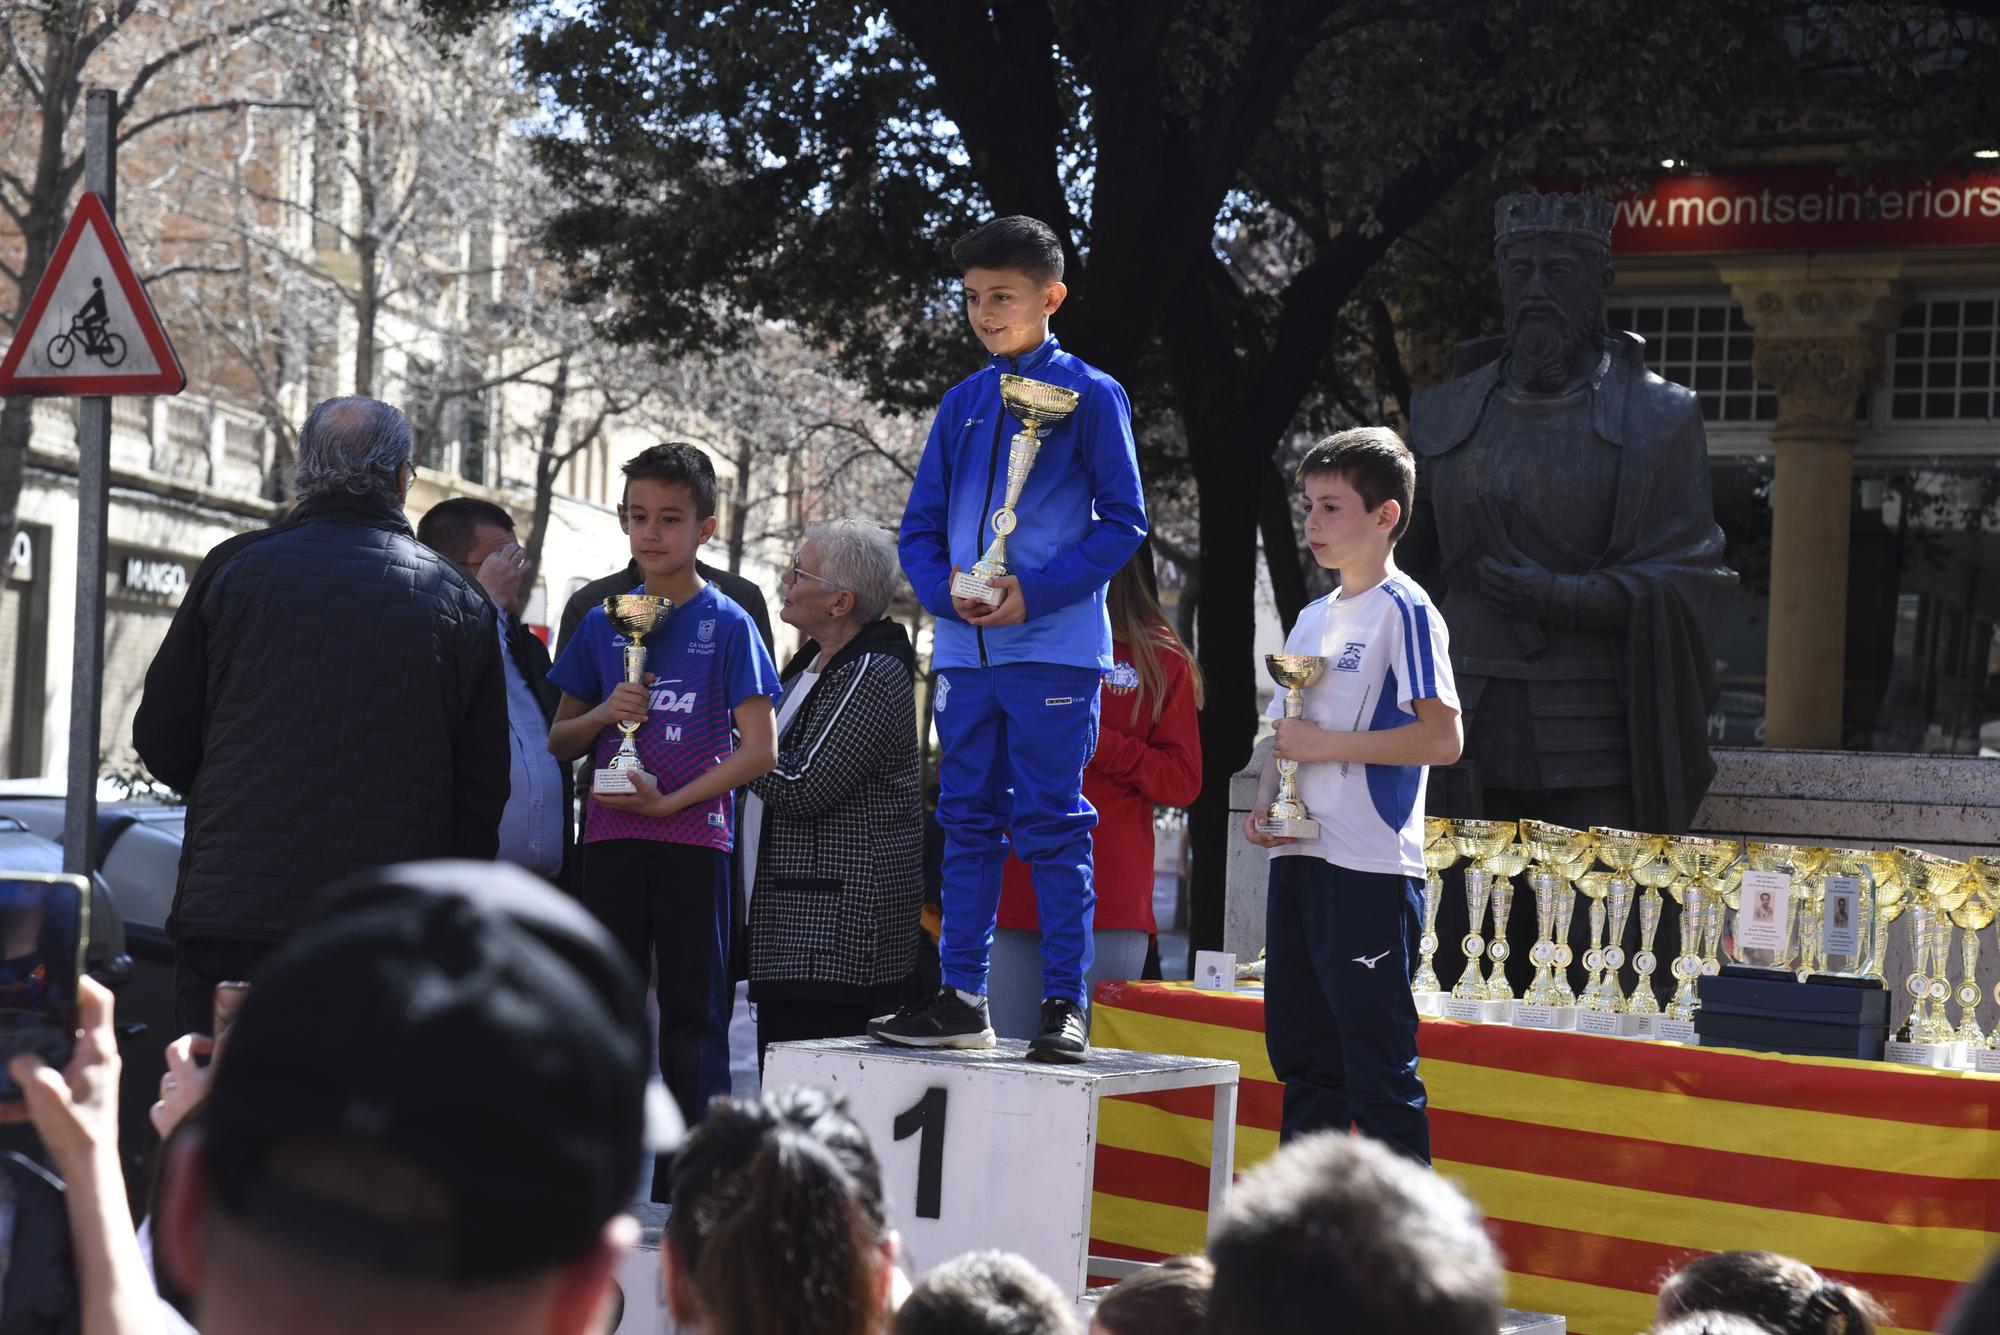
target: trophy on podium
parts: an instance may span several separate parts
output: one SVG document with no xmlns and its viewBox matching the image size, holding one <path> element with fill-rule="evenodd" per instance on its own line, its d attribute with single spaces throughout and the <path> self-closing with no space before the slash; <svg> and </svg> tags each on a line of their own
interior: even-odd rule
<svg viewBox="0 0 2000 1335">
<path fill-rule="evenodd" d="M 1427 872 L 1422 902 L 1422 933 L 1418 942 L 1420 963 L 1412 982 L 1412 990 L 1417 998 L 1419 1014 L 1441 1014 L 1438 1002 L 1441 985 L 1433 964 L 1433 958 L 1439 944 L 1436 932 L 1436 917 L 1443 890 L 1441 874 L 1455 864 L 1459 855 L 1451 836 L 1450 823 L 1446 818 L 1427 817 L 1425 823 L 1425 842 L 1423 856 Z"/>
<path fill-rule="evenodd" d="M 1503 967 L 1511 955 L 1511 945 L 1506 936 L 1514 887 L 1512 878 L 1522 872 L 1528 864 L 1528 855 L 1524 846 L 1517 840 L 1509 842 L 1487 858 L 1483 865 L 1492 878 L 1493 940 L 1486 953 L 1494 968 L 1488 981 L 1485 1000 L 1507 1005 L 1509 1019 L 1515 994 Z"/>
<path fill-rule="evenodd" d="M 1703 974 L 1703 939 L 1709 905 L 1724 892 L 1720 879 L 1739 856 L 1739 845 L 1732 839 L 1683 835 L 1668 837 L 1665 851 L 1678 872 L 1688 880 L 1682 892 L 1681 949 L 1671 967 L 1678 984 L 1665 1014 L 1671 1020 L 1684 1023 L 1691 1022 L 1700 1008 L 1696 982 Z"/>
<path fill-rule="evenodd" d="M 1562 911 L 1564 900 L 1573 908 L 1574 894 L 1569 882 L 1573 863 L 1590 858 L 1591 836 L 1581 831 L 1544 821 L 1528 820 L 1521 821 L 1522 837 L 1534 862 L 1528 882 L 1535 899 L 1537 938 L 1530 955 L 1536 971 L 1524 998 L 1529 1005 L 1560 1007 L 1576 1004 L 1566 989 L 1566 966 L 1562 961 L 1562 946 L 1566 946 L 1569 913 Z"/>
<path fill-rule="evenodd" d="M 1296 778 L 1299 761 L 1282 759 L 1276 762 L 1281 779 L 1279 790 L 1260 827 L 1266 835 L 1304 839 L 1317 839 L 1320 828 L 1296 793 Z M 1284 716 L 1290 719 L 1301 718 L 1304 712 L 1303 690 L 1317 683 L 1325 673 L 1327 660 L 1322 656 L 1291 654 L 1266 655 L 1267 669 L 1275 682 L 1286 689 Z"/>
<path fill-rule="evenodd" d="M 1484 1002 L 1488 989 L 1481 964 L 1486 944 L 1480 933 L 1492 885 L 1492 875 L 1485 862 L 1513 842 L 1518 829 L 1516 822 L 1455 819 L 1450 822 L 1451 837 L 1459 854 L 1468 859 L 1464 877 L 1468 917 L 1468 931 L 1461 944 L 1465 955 L 1464 969 L 1452 990 L 1452 997 L 1459 1001 Z"/>
<path fill-rule="evenodd" d="M 675 607 L 672 601 L 664 597 L 642 594 L 626 594 L 607 597 L 601 605 L 607 620 L 615 631 L 624 636 L 623 661 L 625 681 L 636 684 L 644 683 L 646 656 L 644 638 L 659 626 Z M 607 767 L 596 771 L 593 780 L 593 792 L 605 794 L 629 794 L 636 790 L 629 772 L 643 768 L 633 739 L 640 723 L 621 721 L 616 725 L 623 736 L 616 753 Z"/>
<path fill-rule="evenodd" d="M 1952 992 L 1947 980 L 1948 958 L 1953 922 L 1950 915 L 1960 910 L 1968 897 L 1972 866 L 1928 851 L 1898 845 L 1894 850 L 1901 879 L 1912 900 L 1913 971 L 1905 983 L 1913 1002 L 1910 1024 L 1912 1042 L 1933 1044 L 1950 1043 L 1956 1038 L 1945 1012 L 1945 1002 Z"/>
<path fill-rule="evenodd" d="M 1023 423 L 1023 429 L 1010 440 L 1003 502 L 990 519 L 995 538 L 970 571 L 961 571 L 953 580 L 951 590 L 953 596 L 993 604 L 1001 602 L 1002 593 L 991 581 L 1010 573 L 1006 561 L 1006 539 L 1017 527 L 1016 507 L 1042 444 L 1037 432 L 1064 419 L 1074 411 L 1081 397 L 1076 391 L 1012 374 L 1002 374 L 1000 389 L 1004 406 Z"/>
<path fill-rule="evenodd" d="M 1607 984 L 1604 1009 L 1616 1013 L 1653 1014 L 1658 1006 L 1651 992 L 1650 976 L 1655 962 L 1651 957 L 1651 935 L 1645 932 L 1640 954 L 1646 958 L 1634 962 L 1639 966 L 1639 987 L 1633 998 L 1636 1003 L 1640 992 L 1646 995 L 1648 1008 L 1635 1008 L 1627 1004 L 1618 975 L 1625 962 L 1624 935 L 1635 893 L 1634 883 L 1645 884 L 1653 905 L 1651 918 L 1656 927 L 1660 914 L 1659 888 L 1672 879 L 1671 874 L 1663 879 L 1641 881 L 1636 868 L 1663 858 L 1664 839 L 1660 836 L 1608 826 L 1591 826 L 1595 858 L 1609 870 L 1605 894 L 1607 900 L 1609 936 L 1603 953 Z"/>
</svg>

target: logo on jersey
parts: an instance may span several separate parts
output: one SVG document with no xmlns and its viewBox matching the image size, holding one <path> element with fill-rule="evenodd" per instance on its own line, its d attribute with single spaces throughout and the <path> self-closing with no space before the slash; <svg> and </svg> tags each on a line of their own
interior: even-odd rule
<svg viewBox="0 0 2000 1335">
<path fill-rule="evenodd" d="M 1114 694 L 1121 695 L 1128 694 L 1140 686 L 1141 678 L 1135 666 L 1128 662 L 1119 661 L 1104 677 L 1105 684 Z"/>
<path fill-rule="evenodd" d="M 698 693 L 693 690 L 677 692 L 669 688 L 657 687 L 650 692 L 650 707 L 653 712 L 659 712 L 692 714 L 695 710 Z"/>
<path fill-rule="evenodd" d="M 1361 669 L 1362 659 L 1366 646 L 1364 642 L 1349 642 L 1342 648 L 1333 667 L 1339 671 L 1357 672 Z"/>
<path fill-rule="evenodd" d="M 705 619 L 699 623 L 697 631 L 697 638 L 700 643 L 708 643 L 713 640 L 716 624 L 715 619 Z"/>
<path fill-rule="evenodd" d="M 937 681 L 934 704 L 934 712 L 941 713 L 946 707 L 950 684 L 948 679 L 940 674 Z"/>
<path fill-rule="evenodd" d="M 726 828 L 727 819 L 724 813 L 720 811 L 712 811 L 707 814 L 707 821 L 710 826 L 716 828 Z"/>
</svg>

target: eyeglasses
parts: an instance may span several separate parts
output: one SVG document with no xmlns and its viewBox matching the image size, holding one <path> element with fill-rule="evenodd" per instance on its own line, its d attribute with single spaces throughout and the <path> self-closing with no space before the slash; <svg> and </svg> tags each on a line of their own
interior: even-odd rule
<svg viewBox="0 0 2000 1335">
<path fill-rule="evenodd" d="M 802 568 L 795 556 L 780 578 L 787 582 L 795 582 L 800 576 L 827 586 L 831 589 L 844 590 L 845 586 Z"/>
</svg>

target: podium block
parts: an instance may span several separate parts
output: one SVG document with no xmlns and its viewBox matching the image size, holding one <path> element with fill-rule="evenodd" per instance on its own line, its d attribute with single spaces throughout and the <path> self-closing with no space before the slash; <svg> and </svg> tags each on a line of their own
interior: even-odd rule
<svg viewBox="0 0 2000 1335">
<path fill-rule="evenodd" d="M 1062 1065 L 1027 1061 L 1022 1040 L 1002 1040 L 994 1049 L 962 1051 L 895 1048 L 862 1037 L 771 1045 L 763 1083 L 770 1089 L 798 1083 L 843 1095 L 854 1118 L 867 1131 L 881 1165 L 892 1224 L 901 1232 L 913 1276 L 969 1250 L 998 1249 L 1019 1253 L 1078 1297 L 1089 1274 L 1123 1276 L 1142 1264 L 1087 1256 L 1100 1100 L 1104 1097 L 1213 1086 L 1214 1116 L 1208 1202 L 1211 1227 L 1220 1214 L 1232 1183 L 1238 1065 L 1231 1061 L 1094 1048 L 1084 1064 Z"/>
</svg>

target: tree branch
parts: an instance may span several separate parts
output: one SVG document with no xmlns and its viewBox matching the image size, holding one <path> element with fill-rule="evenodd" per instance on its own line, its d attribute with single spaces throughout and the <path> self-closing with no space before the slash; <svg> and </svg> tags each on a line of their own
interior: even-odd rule
<svg viewBox="0 0 2000 1335">
<path fill-rule="evenodd" d="M 121 146 L 145 131 L 162 123 L 189 116 L 242 109 L 310 109 L 311 104 L 306 102 L 240 98 L 182 107 L 163 112 L 134 123 L 120 132 L 118 142 Z"/>
<path fill-rule="evenodd" d="M 222 39 L 239 36 L 265 26 L 291 14 L 292 10 L 288 7 L 266 12 L 202 35 L 166 52 L 140 67 L 118 99 L 118 112 L 121 117 L 129 112 L 141 92 L 155 77 L 170 65 Z M 136 4 L 136 0 L 127 0 L 118 21 L 122 22 Z"/>
</svg>

